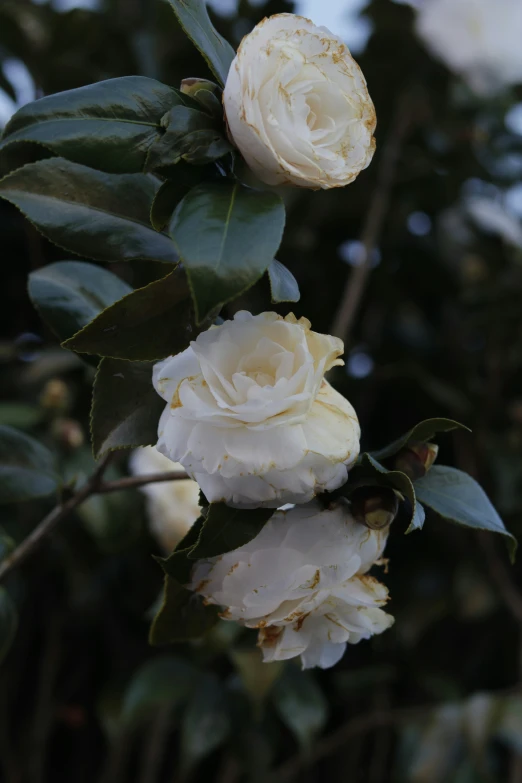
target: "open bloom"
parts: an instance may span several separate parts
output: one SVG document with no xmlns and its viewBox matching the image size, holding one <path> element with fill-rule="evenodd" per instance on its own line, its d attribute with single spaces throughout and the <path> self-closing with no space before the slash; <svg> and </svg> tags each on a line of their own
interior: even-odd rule
<svg viewBox="0 0 522 783">
<path fill-rule="evenodd" d="M 337 488 L 346 482 L 348 468 L 358 456 L 360 429 L 353 406 L 324 380 L 325 371 L 342 362 L 339 358 L 344 344 L 337 338 L 312 332 L 310 322 L 291 315 L 284 318 L 272 312 L 255 316 L 241 311 L 230 321 L 201 333 L 188 349 L 155 365 L 153 375 L 154 387 L 168 403 L 159 423 L 158 451 L 175 461 L 179 461 L 201 487 L 209 501 L 223 501 L 237 507 L 277 507 L 285 503 L 307 502 L 320 492 Z"/>
<path fill-rule="evenodd" d="M 417 32 L 428 48 L 451 69 L 463 77 L 475 92 L 482 95 L 491 94 L 505 86 L 522 82 L 522 3 L 518 0 L 428 0 L 419 7 L 416 23 Z"/>
<path fill-rule="evenodd" d="M 286 511 L 278 510 L 255 538 L 243 547 L 217 558 L 199 561 L 193 570 L 191 587 L 212 603 L 225 607 L 224 618 L 237 621 L 248 627 L 260 629 L 258 642 L 265 661 L 281 660 L 301 656 L 303 668 L 317 666 L 327 668 L 335 664 L 344 654 L 346 643 L 357 643 L 387 629 L 394 619 L 380 608 L 387 602 L 387 588 L 366 572 L 382 556 L 388 532 L 370 530 L 353 519 L 346 506 L 324 510 L 317 501 Z"/>
<path fill-rule="evenodd" d="M 143 486 L 142 491 L 147 495 L 147 510 L 151 531 L 166 552 L 172 551 L 200 515 L 199 496 L 199 486 L 191 478 L 173 481 L 154 483 Z M 130 470 L 134 475 L 143 476 L 155 473 L 183 470 L 182 466 L 171 461 L 158 452 L 154 447 L 137 448 L 132 454 L 130 460 Z"/>
<path fill-rule="evenodd" d="M 375 147 L 373 136 L 376 123 L 375 111 L 362 73 L 343 41 L 323 27 L 316 27 L 309 19 L 291 14 L 278 14 L 262 21 L 242 42 L 228 74 L 223 98 L 230 134 L 250 167 L 261 180 L 271 185 L 290 184 L 314 189 L 338 187 L 350 184 L 371 161 Z"/>
</svg>

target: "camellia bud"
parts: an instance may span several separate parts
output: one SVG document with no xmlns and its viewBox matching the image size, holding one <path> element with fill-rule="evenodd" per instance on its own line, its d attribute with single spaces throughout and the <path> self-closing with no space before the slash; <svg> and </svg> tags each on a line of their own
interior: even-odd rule
<svg viewBox="0 0 522 783">
<path fill-rule="evenodd" d="M 399 506 L 398 498 L 393 489 L 372 487 L 361 487 L 356 489 L 351 499 L 351 508 L 352 514 L 356 521 L 373 530 L 381 530 L 389 526 L 394 520 L 398 512 Z"/>
<path fill-rule="evenodd" d="M 58 418 L 53 422 L 52 429 L 52 433 L 61 446 L 70 450 L 75 450 L 84 444 L 84 433 L 79 423 L 72 419 L 62 418 Z"/>
<path fill-rule="evenodd" d="M 398 453 L 395 458 L 394 465 L 394 469 L 398 470 L 406 474 L 410 479 L 414 481 L 425 476 L 435 461 L 438 453 L 438 445 L 431 443 L 412 443 Z"/>
<path fill-rule="evenodd" d="M 45 385 L 41 393 L 39 401 L 43 409 L 55 412 L 63 412 L 68 409 L 70 401 L 68 387 L 62 380 L 54 378 L 48 381 Z"/>
</svg>

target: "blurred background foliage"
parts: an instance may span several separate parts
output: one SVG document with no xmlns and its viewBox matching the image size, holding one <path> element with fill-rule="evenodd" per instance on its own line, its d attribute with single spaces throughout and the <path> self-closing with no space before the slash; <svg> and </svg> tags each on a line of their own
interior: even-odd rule
<svg viewBox="0 0 522 783">
<path fill-rule="evenodd" d="M 222 621 L 204 641 L 159 651 L 147 645 L 148 624 L 161 587 L 161 573 L 151 556 L 161 551 L 148 531 L 143 496 L 130 492 L 90 498 L 24 566 L 10 576 L 0 595 L 1 643 L 14 639 L 0 667 L 0 779 L 6 783 L 105 783 L 216 782 L 329 779 L 354 783 L 517 783 L 522 780 L 522 565 L 509 566 L 501 542 L 428 518 L 424 530 L 404 538 L 402 520 L 395 521 L 387 553 L 394 629 L 352 648 L 332 671 L 303 673 L 295 665 L 261 665 L 253 635 Z M 383 148 L 397 118 L 407 114 L 407 127 L 368 287 L 346 351 L 346 363 L 331 380 L 353 403 L 361 420 L 364 446 L 378 447 L 428 416 L 447 416 L 465 422 L 474 433 L 442 436 L 440 461 L 467 470 L 483 483 L 513 534 L 522 536 L 522 89 L 481 101 L 425 52 L 414 33 L 412 8 L 389 0 L 353 3 L 341 0 L 309 0 L 296 6 L 321 24 L 334 7 L 365 74 L 378 113 L 378 151 L 371 167 L 346 189 L 316 193 L 287 191 L 288 226 L 279 258 L 298 278 L 303 299 L 293 310 L 310 318 L 316 330 L 329 332 L 347 277 L 361 261 L 360 233 L 380 176 Z M 179 28 L 170 8 L 160 0 L 58 1 L 0 0 L 0 119 L 5 122 L 16 106 L 33 98 L 116 76 L 143 74 L 176 86 L 184 76 L 209 76 L 205 64 Z M 88 476 L 93 468 L 88 435 L 88 414 L 93 368 L 59 347 L 32 307 L 26 292 L 27 273 L 65 255 L 45 241 L 12 206 L 2 201 L 0 211 L 2 245 L 0 422 L 24 429 L 52 448 L 68 476 Z M 213 1 L 211 13 L 216 26 L 234 46 L 263 16 L 295 9 L 292 1 Z M 0 558 L 26 536 L 51 506 L 42 500 L 0 509 Z M 136 286 L 152 279 L 154 264 L 112 265 L 112 270 Z M 268 290 L 263 281 L 238 304 L 255 312 L 268 308 Z M 107 477 L 126 474 L 126 456 L 119 454 Z"/>
</svg>

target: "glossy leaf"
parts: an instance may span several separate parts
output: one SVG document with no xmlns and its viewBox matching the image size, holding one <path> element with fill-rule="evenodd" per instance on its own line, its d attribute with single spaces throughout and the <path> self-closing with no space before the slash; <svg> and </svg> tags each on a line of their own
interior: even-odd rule
<svg viewBox="0 0 522 783">
<path fill-rule="evenodd" d="M 222 85 L 225 84 L 230 66 L 235 56 L 234 50 L 230 45 L 215 29 L 210 21 L 204 0 L 168 0 L 185 32 L 199 50 Z"/>
<path fill-rule="evenodd" d="M 28 287 L 29 296 L 42 318 L 52 329 L 60 340 L 66 340 L 97 316 L 100 312 L 133 290 L 128 284 L 109 271 L 91 264 L 75 261 L 63 261 L 48 265 L 29 274 Z"/>
<path fill-rule="evenodd" d="M 0 426 L 0 503 L 24 501 L 49 495 L 56 491 L 58 483 L 58 477 L 55 471 L 54 458 L 50 451 L 36 440 L 21 432 L 9 426 Z"/>
<path fill-rule="evenodd" d="M 169 223 L 175 208 L 191 189 L 206 179 L 214 177 L 215 167 L 195 166 L 181 161 L 171 170 L 166 169 L 165 173 L 170 177 L 160 187 L 155 196 L 151 209 L 150 217 L 152 226 L 158 231 L 163 231 Z"/>
<path fill-rule="evenodd" d="M 284 205 L 275 193 L 252 190 L 237 183 L 221 183 L 199 186 L 190 191 L 177 208 L 171 220 L 169 230 L 187 272 L 194 300 L 198 322 L 204 319 L 214 308 L 221 306 L 250 288 L 263 274 L 272 261 L 281 241 L 285 219 Z"/>
<path fill-rule="evenodd" d="M 281 263 L 274 259 L 268 268 L 268 273 L 271 292 L 271 300 L 273 303 L 290 302 L 298 302 L 300 299 L 300 293 L 298 284 L 296 279 L 289 269 Z"/>
<path fill-rule="evenodd" d="M 234 509 L 223 503 L 212 503 L 209 507 L 197 542 L 189 556 L 191 560 L 214 557 L 241 547 L 256 537 L 273 514 L 275 509 L 260 508 L 256 509 Z"/>
<path fill-rule="evenodd" d="M 214 673 L 206 673 L 202 676 L 183 716 L 181 731 L 182 766 L 186 771 L 191 768 L 223 743 L 229 735 L 231 728 L 226 689 Z"/>
<path fill-rule="evenodd" d="M 518 546 L 516 540 L 506 529 L 502 520 L 484 491 L 476 481 L 466 473 L 452 467 L 436 465 L 430 469 L 427 475 L 415 482 L 415 489 L 418 499 L 446 519 L 470 528 L 494 532 L 507 536 L 507 544 L 512 560 Z"/>
<path fill-rule="evenodd" d="M 304 751 L 314 738 L 324 726 L 328 717 L 328 705 L 325 697 L 312 675 L 308 672 L 299 670 L 296 666 L 289 664 L 280 678 L 276 682 L 272 691 L 272 700 L 281 719 L 293 733 Z"/>
<path fill-rule="evenodd" d="M 149 643 L 155 646 L 159 646 L 201 637 L 215 625 L 218 620 L 218 606 L 205 606 L 200 596 L 184 587 L 175 579 L 166 574 L 164 582 L 164 590 L 161 608 L 154 619 L 150 630 Z"/>
<path fill-rule="evenodd" d="M 80 331 L 64 343 L 64 347 L 77 352 L 130 360 L 157 360 L 183 351 L 201 330 L 194 323 L 193 306 L 185 276 L 181 270 L 176 270 L 169 275 L 129 294 L 103 311 Z"/>
<path fill-rule="evenodd" d="M 370 452 L 376 460 L 382 460 L 392 456 L 398 452 L 407 445 L 414 442 L 426 442 L 432 439 L 434 435 L 459 429 L 470 431 L 468 427 L 453 420 L 440 418 L 426 420 L 413 427 L 410 431 L 382 449 Z"/>
<path fill-rule="evenodd" d="M 153 718 L 159 710 L 169 705 L 174 708 L 186 701 L 194 684 L 197 674 L 192 665 L 183 659 L 175 656 L 162 655 L 147 661 L 134 675 L 125 694 L 123 703 L 122 716 L 125 722 L 132 725 Z"/>
<path fill-rule="evenodd" d="M 57 155 L 72 161 L 113 173 L 142 172 L 150 146 L 164 133 L 160 122 L 165 113 L 182 100 L 179 92 L 155 80 L 141 76 L 126 76 L 51 95 L 26 105 L 17 111 L 6 126 L 0 147 L 0 162 L 4 151 L 11 152 L 13 145 L 20 146 L 27 142 L 36 142 Z M 23 147 L 17 154 L 24 155 Z"/>
<path fill-rule="evenodd" d="M 9 594 L 4 587 L 0 587 L 0 663 L 3 661 L 10 649 L 15 636 L 18 624 L 18 615 L 17 610 Z"/>
<path fill-rule="evenodd" d="M 108 358 L 104 358 L 100 363 L 94 383 L 91 416 L 91 430 L 93 450 L 96 458 L 110 450 L 156 444 L 159 419 L 165 406 L 164 402 L 155 391 L 152 385 L 152 364 L 144 362 L 132 362 Z"/>
<path fill-rule="evenodd" d="M 230 143 L 226 140 L 221 129 L 214 118 L 206 112 L 183 106 L 178 106 L 170 110 L 162 121 L 165 129 L 164 133 L 151 147 L 147 158 L 146 167 L 148 171 L 160 171 L 166 167 L 176 164 L 182 159 L 188 163 L 197 164 L 205 164 L 218 159 L 232 150 Z"/>
<path fill-rule="evenodd" d="M 0 196 L 13 204 L 50 240 L 61 247 L 81 255 L 104 261 L 144 259 L 174 263 L 178 260 L 170 238 L 155 231 L 150 224 L 150 211 L 159 183 L 149 175 L 137 174 L 107 174 L 58 157 L 33 163 L 13 172 L 0 181 Z"/>
</svg>

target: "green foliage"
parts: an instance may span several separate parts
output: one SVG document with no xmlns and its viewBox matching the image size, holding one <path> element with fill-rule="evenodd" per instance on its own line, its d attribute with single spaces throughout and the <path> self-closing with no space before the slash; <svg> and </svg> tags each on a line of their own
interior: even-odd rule
<svg viewBox="0 0 522 783">
<path fill-rule="evenodd" d="M 174 263 L 178 260 L 173 246 L 169 238 L 153 230 L 149 219 L 152 203 L 160 183 L 148 174 L 107 174 L 61 158 L 54 158 L 29 164 L 13 172 L 0 181 L 0 196 L 18 207 L 43 235 L 62 248 L 94 259 L 107 261 L 141 259 Z"/>
<path fill-rule="evenodd" d="M 150 645 L 157 646 L 199 638 L 208 632 L 218 621 L 218 607 L 212 606 L 205 606 L 200 596 L 182 586 L 177 580 L 167 574 L 164 579 L 164 590 L 162 604 L 152 623 L 149 636 Z"/>
<path fill-rule="evenodd" d="M 415 482 L 415 490 L 417 495 L 422 502 L 446 519 L 471 528 L 496 532 L 506 536 L 506 541 L 513 560 L 517 546 L 516 540 L 506 529 L 501 519 L 484 491 L 476 481 L 466 473 L 451 467 L 434 465 L 426 476 Z"/>
<path fill-rule="evenodd" d="M 153 361 L 183 351 L 201 330 L 194 323 L 192 302 L 184 273 L 180 270 L 175 270 L 165 277 L 151 283 L 145 287 L 129 293 L 104 310 L 72 337 L 62 345 L 77 352 L 135 361 Z"/>
<path fill-rule="evenodd" d="M 262 275 L 272 262 L 281 241 L 285 219 L 284 205 L 275 193 L 256 191 L 245 187 L 238 183 L 222 183 L 199 186 L 190 191 L 178 206 L 171 220 L 169 230 L 186 270 L 194 299 L 197 321 L 201 322 L 214 308 L 225 304 L 251 287 Z"/>
<path fill-rule="evenodd" d="M 156 444 L 159 418 L 165 406 L 164 402 L 155 391 L 152 385 L 152 364 L 145 362 L 130 362 L 118 359 L 104 358 L 100 363 L 94 383 L 91 416 L 91 434 L 94 454 L 97 458 L 107 452 L 116 449 Z"/>
<path fill-rule="evenodd" d="M 217 32 L 210 21 L 204 0 L 168 0 L 181 25 L 188 36 L 199 50 L 218 79 L 224 85 L 231 63 L 235 56 L 234 50 Z"/>
<path fill-rule="evenodd" d="M 0 503 L 7 503 L 30 500 L 52 494 L 57 490 L 59 481 L 53 456 L 49 450 L 33 438 L 9 426 L 3 425 L 0 428 Z"/>
<path fill-rule="evenodd" d="M 328 718 L 328 705 L 322 692 L 309 672 L 300 670 L 292 664 L 287 664 L 283 673 L 277 681 L 272 692 L 272 699 L 278 713 L 283 721 L 295 736 L 303 751 L 307 751 L 312 741 L 323 728 Z"/>
<path fill-rule="evenodd" d="M 66 340 L 91 321 L 101 312 L 119 299 L 132 291 L 131 287 L 111 272 L 91 264 L 75 261 L 62 261 L 44 267 L 29 274 L 28 291 L 34 305 L 43 319 L 52 329 L 61 341 Z"/>
<path fill-rule="evenodd" d="M 151 209 L 150 217 L 152 225 L 157 231 L 163 231 L 167 226 L 177 205 L 192 188 L 207 179 L 212 179 L 215 175 L 214 168 L 201 165 L 196 166 L 180 161 L 175 165 L 175 170 L 171 172 L 173 177 L 164 181 L 155 196 Z"/>
<path fill-rule="evenodd" d="M 223 503 L 212 503 L 207 510 L 204 522 L 196 544 L 191 550 L 189 557 L 194 560 L 214 557 L 239 548 L 255 538 L 273 514 L 275 510 L 266 508 L 250 509 L 234 509 Z"/>
<path fill-rule="evenodd" d="M 148 152 L 162 135 L 161 118 L 181 99 L 177 91 L 155 80 L 138 75 L 108 80 L 48 96 L 22 107 L 7 124 L 0 145 L 0 158 L 9 161 L 13 145 L 17 145 L 18 165 L 22 163 L 24 152 L 23 144 L 28 142 L 37 143 L 54 154 L 74 162 L 112 173 L 131 173 L 143 171 Z"/>
<path fill-rule="evenodd" d="M 147 156 L 146 169 L 150 171 L 159 171 L 175 164 L 182 160 L 192 164 L 204 164 L 211 163 L 232 151 L 230 143 L 226 140 L 222 126 L 222 122 L 216 121 L 215 116 L 189 106 L 179 105 L 169 111 L 162 120 L 163 135 L 152 145 Z"/>
<path fill-rule="evenodd" d="M 371 452 L 371 456 L 376 460 L 380 461 L 388 458 L 394 455 L 410 443 L 430 441 L 436 434 L 448 432 L 459 429 L 470 431 L 468 427 L 458 422 L 446 419 L 437 418 L 425 420 L 414 427 L 408 432 L 384 448 Z"/>
<path fill-rule="evenodd" d="M 10 649 L 17 631 L 18 623 L 18 615 L 15 604 L 7 591 L 4 587 L 0 587 L 0 664 L 2 663 Z"/>
</svg>

